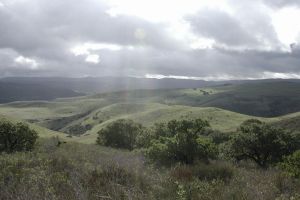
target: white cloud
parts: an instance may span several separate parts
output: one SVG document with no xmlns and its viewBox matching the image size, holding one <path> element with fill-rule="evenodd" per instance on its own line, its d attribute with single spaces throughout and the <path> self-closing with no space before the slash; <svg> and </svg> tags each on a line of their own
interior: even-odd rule
<svg viewBox="0 0 300 200">
<path fill-rule="evenodd" d="M 146 74 L 145 77 L 146 78 L 162 79 L 167 78 L 181 79 L 198 80 L 212 81 L 216 81 L 229 80 L 242 79 L 235 76 L 226 75 L 226 74 L 214 76 L 205 76 L 201 77 L 185 76 L 170 75 L 154 74 Z"/>
<path fill-rule="evenodd" d="M 181 79 L 197 80 L 214 81 L 236 80 L 246 80 L 265 79 L 300 79 L 300 73 L 285 73 L 267 72 L 263 72 L 261 76 L 255 77 L 236 76 L 232 76 L 227 74 L 211 76 L 198 77 L 188 76 L 165 75 L 159 74 L 147 74 L 143 77 L 147 78 L 162 79 L 168 78 Z"/>
<path fill-rule="evenodd" d="M 286 7 L 278 11 L 273 13 L 272 16 L 272 22 L 275 29 L 277 33 L 279 40 L 284 44 L 285 44 L 287 49 L 289 49 L 289 45 L 296 42 L 299 42 L 298 39 L 300 32 L 300 25 L 299 21 L 300 17 L 300 8 L 296 7 Z"/>
<path fill-rule="evenodd" d="M 100 58 L 99 55 L 91 53 L 94 51 L 104 50 L 115 51 L 120 51 L 123 47 L 119 45 L 114 44 L 100 43 L 85 43 L 81 45 L 78 45 L 72 48 L 71 51 L 75 56 L 79 56 L 83 55 L 86 56 L 85 61 L 87 62 L 96 64 L 100 62 Z M 130 46 L 129 48 L 131 48 Z"/>
<path fill-rule="evenodd" d="M 93 63 L 96 64 L 100 62 L 100 60 L 99 55 L 93 54 L 91 54 L 87 56 L 85 60 L 87 62 Z"/>
<path fill-rule="evenodd" d="M 21 65 L 27 66 L 31 69 L 33 70 L 38 69 L 39 64 L 38 64 L 36 60 L 22 56 L 17 56 L 19 57 L 15 58 L 15 62 Z"/>
<path fill-rule="evenodd" d="M 105 49 L 106 50 L 114 51 L 118 51 L 122 49 L 122 46 L 114 44 L 100 43 L 85 43 L 83 44 L 74 46 L 76 47 L 71 48 L 71 52 L 76 56 L 83 55 L 89 55 L 91 51 L 101 50 Z"/>
<path fill-rule="evenodd" d="M 263 74 L 261 78 L 264 79 L 300 79 L 300 73 L 284 73 L 268 72 L 263 72 Z"/>
</svg>

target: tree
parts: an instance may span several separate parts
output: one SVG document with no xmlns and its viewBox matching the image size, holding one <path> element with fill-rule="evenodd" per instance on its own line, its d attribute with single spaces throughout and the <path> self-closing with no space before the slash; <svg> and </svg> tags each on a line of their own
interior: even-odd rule
<svg viewBox="0 0 300 200">
<path fill-rule="evenodd" d="M 215 155 L 216 149 L 215 145 L 207 138 L 202 136 L 207 127 L 209 127 L 209 122 L 199 119 L 195 120 L 173 120 L 169 122 L 164 126 L 159 126 L 163 132 L 162 136 L 158 136 L 158 138 L 152 140 L 150 146 L 146 151 L 146 155 L 152 160 L 157 161 L 163 164 L 170 164 L 174 162 L 179 162 L 187 164 L 193 164 L 196 159 L 207 161 Z M 166 129 L 160 127 L 167 127 Z"/>
<path fill-rule="evenodd" d="M 288 155 L 292 153 L 299 148 L 299 140 L 297 140 L 295 135 L 278 128 L 275 128 L 269 125 L 258 120 L 252 119 L 253 120 L 248 120 L 242 123 L 236 135 L 232 138 L 230 146 L 230 152 L 233 157 L 237 160 L 241 160 L 246 159 L 252 160 L 262 167 L 266 167 L 271 164 L 278 162 L 282 160 L 283 156 Z"/>
<path fill-rule="evenodd" d="M 0 124 L 0 152 L 5 152 L 10 153 L 18 151 L 29 151 L 33 149 L 35 144 L 38 137 L 38 133 L 34 130 L 30 129 L 28 125 L 21 123 L 14 124 L 10 122 L 6 121 L 1 121 Z"/>
<path fill-rule="evenodd" d="M 131 120 L 125 119 L 120 119 L 114 122 L 113 122 L 105 127 L 105 128 L 101 129 L 98 133 L 97 143 L 101 145 L 108 146 L 116 148 L 122 148 L 132 150 L 134 149 L 136 143 L 136 139 L 139 134 L 143 131 L 143 129 L 142 125 Z"/>
</svg>

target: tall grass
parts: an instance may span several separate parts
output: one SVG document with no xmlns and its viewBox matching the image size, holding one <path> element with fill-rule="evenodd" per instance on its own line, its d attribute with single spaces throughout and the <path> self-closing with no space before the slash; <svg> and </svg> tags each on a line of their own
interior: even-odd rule
<svg viewBox="0 0 300 200">
<path fill-rule="evenodd" d="M 172 200 L 176 199 L 185 200 L 191 199 L 196 200 L 220 200 L 231 199 L 286 200 L 299 199 L 300 189 L 300 184 L 298 180 L 294 179 L 275 169 L 261 170 L 246 163 L 241 166 L 237 166 L 229 162 L 215 161 L 208 165 L 199 163 L 193 166 L 176 166 L 172 168 L 156 169 L 146 164 L 142 155 L 137 152 L 120 151 L 95 145 L 87 145 L 67 142 L 57 146 L 57 139 L 46 139 L 40 141 L 38 146 L 34 152 L 26 153 L 4 154 L 0 155 L 0 200 L 83 200 L 110 199 L 119 200 L 126 199 L 131 200 L 139 199 L 144 200 L 161 199 Z"/>
</svg>

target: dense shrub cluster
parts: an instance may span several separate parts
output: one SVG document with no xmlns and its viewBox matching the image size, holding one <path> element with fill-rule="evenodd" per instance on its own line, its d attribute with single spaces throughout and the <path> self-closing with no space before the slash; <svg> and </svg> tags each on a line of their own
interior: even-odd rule
<svg viewBox="0 0 300 200">
<path fill-rule="evenodd" d="M 300 138 L 299 136 L 283 130 L 279 128 L 275 128 L 269 125 L 258 120 L 248 120 L 242 123 L 238 131 L 234 136 L 230 142 L 230 152 L 233 157 L 238 160 L 249 159 L 255 162 L 262 167 L 267 167 L 268 165 L 280 162 L 284 156 L 292 154 L 295 150 L 300 149 Z"/>
<path fill-rule="evenodd" d="M 212 142 L 211 138 L 205 136 L 210 124 L 206 121 L 199 119 L 193 120 L 172 120 L 167 123 L 163 123 L 157 124 L 148 129 L 144 128 L 140 124 L 136 123 L 131 120 L 118 120 L 110 124 L 99 132 L 98 135 L 97 143 L 107 146 L 121 148 L 125 148 L 131 150 L 134 148 L 144 148 L 145 152 L 145 155 L 153 161 L 162 164 L 169 164 L 176 163 L 193 164 L 195 160 L 201 160 L 207 163 L 210 158 L 215 158 L 217 151 L 216 145 Z"/>
<path fill-rule="evenodd" d="M 15 124 L 8 121 L 0 121 L 0 153 L 3 152 L 10 153 L 18 151 L 29 151 L 33 149 L 35 144 L 38 137 L 38 133 L 35 131 L 29 128 L 29 126 L 23 123 L 17 123 Z"/>
<path fill-rule="evenodd" d="M 131 120 L 121 119 L 109 124 L 105 127 L 106 128 L 101 129 L 98 133 L 97 143 L 106 146 L 108 146 L 116 148 L 122 148 L 132 150 L 134 149 L 136 142 L 137 135 L 142 131 L 143 131 L 141 124 L 136 123 Z"/>
<path fill-rule="evenodd" d="M 292 176 L 298 178 L 300 178 L 300 150 L 299 150 L 290 155 L 285 157 L 283 162 L 281 163 L 281 167 Z"/>
<path fill-rule="evenodd" d="M 177 163 L 188 164 L 192 164 L 196 161 L 201 161 L 207 164 L 210 159 L 221 158 L 233 158 L 238 161 L 245 160 L 250 160 L 255 162 L 258 166 L 266 168 L 271 165 L 275 165 L 280 162 L 285 157 L 300 149 L 300 134 L 291 133 L 279 128 L 274 127 L 255 119 L 248 120 L 241 124 L 236 133 L 230 135 L 210 129 L 209 123 L 201 119 L 194 119 L 172 120 L 166 123 L 158 123 L 148 129 L 139 124 L 129 120 L 121 120 L 113 122 L 99 132 L 97 143 L 107 146 L 132 150 L 135 148 L 142 149 L 148 159 L 158 164 L 169 165 Z M 218 150 L 221 152 L 219 155 Z"/>
</svg>

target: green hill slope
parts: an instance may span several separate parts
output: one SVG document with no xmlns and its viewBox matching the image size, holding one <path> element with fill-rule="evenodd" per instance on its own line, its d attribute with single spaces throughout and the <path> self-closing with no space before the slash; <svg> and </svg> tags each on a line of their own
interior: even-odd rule
<svg viewBox="0 0 300 200">
<path fill-rule="evenodd" d="M 212 128 L 226 132 L 234 131 L 243 121 L 252 118 L 256 118 L 285 127 L 289 126 L 293 130 L 299 129 L 299 117 L 297 114 L 280 117 L 279 115 L 300 111 L 300 91 L 299 83 L 291 82 L 274 83 L 255 83 L 239 85 L 225 85 L 207 88 L 183 89 L 161 90 L 138 90 L 99 94 L 91 96 L 71 98 L 59 99 L 52 101 L 41 101 L 17 102 L 8 104 L 0 105 L 0 114 L 10 117 L 17 118 L 54 131 L 63 132 L 74 137 L 68 139 L 89 143 L 94 142 L 97 132 L 108 123 L 121 118 L 129 118 L 141 123 L 145 126 L 149 126 L 157 122 L 167 121 L 172 119 L 189 118 L 198 118 L 200 117 L 209 121 Z"/>
<path fill-rule="evenodd" d="M 6 116 L 2 115 L 0 115 L 0 121 L 4 120 L 9 121 L 14 123 L 23 122 L 29 125 L 29 127 L 33 129 L 39 133 L 39 137 L 42 138 L 58 137 L 64 139 L 62 140 L 69 141 L 73 139 L 68 138 L 66 134 L 48 129 L 44 127 L 39 126 L 35 124 L 30 123 L 22 120 L 11 117 Z"/>
<path fill-rule="evenodd" d="M 278 127 L 286 129 L 292 131 L 296 131 L 300 132 L 300 112 L 297 112 L 292 114 L 280 117 L 278 121 L 274 122 L 273 125 Z"/>
</svg>

